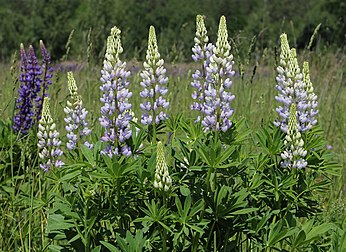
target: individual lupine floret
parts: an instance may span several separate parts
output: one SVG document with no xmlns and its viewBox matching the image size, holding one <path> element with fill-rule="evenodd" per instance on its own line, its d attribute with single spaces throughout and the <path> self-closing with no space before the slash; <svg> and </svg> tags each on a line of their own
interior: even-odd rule
<svg viewBox="0 0 346 252">
<path fill-rule="evenodd" d="M 233 109 L 230 108 L 230 104 L 234 99 L 235 97 L 229 90 L 232 84 L 232 78 L 236 72 L 232 69 L 234 64 L 233 56 L 230 52 L 231 47 L 228 41 L 228 35 L 225 17 L 223 15 L 220 19 L 217 42 L 213 50 L 213 53 L 210 57 L 210 63 L 206 68 L 206 75 L 207 87 L 204 91 L 204 101 L 202 109 L 203 117 L 202 124 L 207 132 L 208 130 L 227 131 L 232 125 L 230 118 L 233 113 Z"/>
<path fill-rule="evenodd" d="M 143 88 L 139 95 L 143 98 L 143 102 L 139 105 L 142 111 L 141 122 L 144 125 L 158 124 L 167 118 L 165 111 L 169 105 L 169 103 L 164 96 L 168 91 L 167 85 L 168 81 L 168 77 L 166 77 L 166 70 L 164 66 L 164 60 L 160 58 L 160 55 L 158 49 L 155 31 L 154 27 L 150 25 L 149 33 L 147 54 L 146 55 L 146 60 L 143 64 L 144 68 L 140 75 L 143 80 L 139 83 Z"/>
<path fill-rule="evenodd" d="M 59 133 L 56 129 L 56 125 L 53 121 L 50 111 L 49 104 L 49 98 L 45 96 L 43 103 L 42 115 L 39 121 L 37 137 L 38 137 L 38 148 L 40 149 L 39 156 L 41 160 L 40 166 L 44 171 L 48 171 L 54 167 L 60 167 L 65 164 L 58 158 L 63 155 L 63 151 L 59 148 L 62 142 L 59 139 Z"/>
<path fill-rule="evenodd" d="M 281 118 L 276 120 L 274 124 L 280 127 L 283 132 L 287 132 L 290 105 L 294 103 L 297 109 L 298 125 L 298 131 L 303 132 L 311 128 L 317 122 L 314 117 L 317 113 L 316 108 L 317 104 L 316 100 L 317 98 L 313 91 L 310 79 L 307 75 L 309 71 L 301 73 L 298 63 L 295 49 L 290 49 L 288 43 L 286 34 L 280 35 L 281 41 L 280 65 L 277 67 L 278 75 L 276 78 L 277 83 L 276 87 L 279 93 L 275 98 L 278 102 L 283 103 L 276 110 Z"/>
<path fill-rule="evenodd" d="M 66 116 L 64 119 L 67 125 L 64 127 L 66 128 L 68 141 L 66 145 L 69 150 L 77 148 L 79 143 L 86 137 L 90 135 L 91 131 L 88 127 L 88 123 L 86 119 L 88 112 L 83 106 L 82 100 L 80 96 L 78 95 L 78 91 L 74 77 L 72 72 L 67 72 L 68 82 L 68 88 L 70 93 L 71 99 L 67 101 L 67 105 L 64 109 Z M 85 140 L 83 144 L 92 149 L 92 144 Z"/>
<path fill-rule="evenodd" d="M 105 130 L 101 140 L 107 144 L 101 154 L 106 154 L 111 157 L 115 154 L 117 156 L 121 154 L 128 156 L 132 155 L 131 148 L 126 144 L 126 140 L 130 138 L 132 134 L 130 123 L 132 116 L 129 112 L 133 106 L 129 103 L 129 99 L 132 95 L 132 92 L 129 92 L 128 87 L 129 83 L 128 79 L 130 72 L 125 70 L 126 64 L 119 59 L 119 54 L 121 54 L 123 50 L 121 43 L 120 35 L 121 31 L 116 27 L 112 27 L 110 35 L 107 40 L 107 46 L 103 68 L 101 71 L 102 76 L 101 79 L 102 85 L 100 89 L 103 93 L 100 101 L 104 104 L 101 108 L 101 117 L 99 120 L 101 125 Z"/>
<path fill-rule="evenodd" d="M 16 109 L 20 111 L 14 116 L 13 123 L 14 121 L 13 128 L 14 130 L 21 133 L 26 134 L 27 132 L 35 122 L 34 119 L 35 111 L 33 102 L 38 96 L 39 91 L 40 93 L 41 81 L 40 77 L 42 72 L 37 60 L 34 49 L 31 45 L 28 51 L 28 57 L 25 52 L 24 46 L 25 45 L 21 44 L 21 73 L 19 79 L 21 84 L 19 90 L 18 89 L 19 96 L 16 101 Z"/>
<path fill-rule="evenodd" d="M 153 184 L 155 188 L 161 190 L 168 191 L 171 186 L 172 186 L 172 180 L 169 174 L 168 168 L 165 157 L 165 152 L 163 143 L 158 141 L 157 146 L 156 169 L 155 172 L 154 184 Z"/>
<path fill-rule="evenodd" d="M 318 105 L 317 96 L 314 92 L 314 90 L 310 79 L 309 68 L 309 63 L 304 61 L 303 66 L 303 80 L 306 85 L 307 97 L 306 101 L 308 106 L 307 111 L 307 116 L 306 121 L 304 125 L 302 125 L 302 131 L 308 130 L 312 128 L 312 126 L 316 124 L 317 122 L 316 115 L 318 114 L 317 105 Z"/>
<path fill-rule="evenodd" d="M 196 101 L 191 105 L 191 109 L 194 110 L 201 111 L 203 107 L 204 97 L 204 92 L 206 89 L 209 81 L 205 79 L 211 76 L 207 76 L 206 68 L 210 63 L 210 57 L 213 53 L 214 46 L 212 43 L 208 43 L 209 39 L 207 35 L 207 30 L 204 23 L 204 19 L 202 15 L 197 15 L 196 20 L 196 35 L 194 39 L 195 44 L 192 50 L 193 54 L 192 57 L 195 62 L 201 62 L 201 68 L 196 70 L 192 75 L 193 79 L 191 86 L 196 89 L 192 94 L 192 98 Z"/>
<path fill-rule="evenodd" d="M 290 114 L 287 131 L 284 143 L 286 147 L 285 151 L 281 155 L 282 159 L 281 166 L 284 168 L 303 168 L 307 166 L 307 162 L 304 158 L 308 152 L 304 148 L 304 142 L 298 129 L 296 110 L 296 105 L 293 103 L 290 108 Z"/>
</svg>

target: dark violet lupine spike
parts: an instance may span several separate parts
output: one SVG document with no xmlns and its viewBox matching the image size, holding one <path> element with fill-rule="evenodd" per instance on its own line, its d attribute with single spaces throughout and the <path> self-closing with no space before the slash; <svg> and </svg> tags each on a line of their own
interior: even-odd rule
<svg viewBox="0 0 346 252">
<path fill-rule="evenodd" d="M 111 28 L 111 34 L 107 40 L 107 46 L 103 68 L 101 71 L 102 76 L 101 79 L 102 85 L 100 89 L 102 92 L 102 96 L 99 100 L 104 104 L 101 108 L 101 118 L 99 118 L 100 124 L 104 129 L 104 133 L 100 140 L 106 143 L 106 147 L 101 153 L 112 157 L 113 155 L 117 156 L 121 154 L 129 157 L 132 153 L 131 149 L 125 142 L 132 136 L 132 130 L 130 124 L 132 117 L 130 113 L 132 106 L 129 102 L 129 98 L 133 95 L 128 89 L 129 83 L 128 79 L 130 72 L 125 70 L 126 62 L 121 62 L 118 55 L 122 53 L 123 49 L 121 45 L 120 35 L 121 31 L 116 27 Z"/>
<path fill-rule="evenodd" d="M 74 77 L 72 72 L 67 72 L 68 80 L 68 87 L 71 95 L 71 99 L 67 101 L 67 105 L 64 109 L 66 116 L 64 119 L 66 123 L 66 127 L 68 141 L 66 145 L 69 150 L 76 149 L 79 143 L 83 140 L 85 145 L 91 149 L 93 145 L 84 139 L 90 135 L 91 131 L 88 127 L 88 123 L 86 119 L 88 112 L 83 106 L 82 100 L 77 91 L 78 91 Z"/>
<path fill-rule="evenodd" d="M 59 133 L 56 129 L 56 125 L 53 121 L 50 111 L 49 104 L 49 98 L 45 96 L 43 104 L 42 116 L 39 122 L 37 135 L 38 139 L 38 148 L 40 149 L 39 156 L 41 160 L 40 166 L 44 171 L 48 171 L 54 167 L 60 167 L 65 164 L 58 158 L 63 155 L 63 151 L 60 148 L 61 142 L 59 139 Z"/>
<path fill-rule="evenodd" d="M 26 134 L 28 130 L 35 122 L 33 119 L 34 113 L 33 102 L 37 97 L 40 90 L 41 81 L 40 76 L 42 72 L 37 60 L 34 50 L 31 45 L 26 56 L 23 44 L 21 44 L 21 74 L 19 80 L 21 84 L 19 90 L 18 89 L 19 96 L 16 102 L 16 110 L 19 110 L 13 119 L 14 123 L 13 127 L 15 131 L 20 132 Z"/>
<path fill-rule="evenodd" d="M 43 74 L 42 79 L 40 86 L 37 86 L 37 89 L 40 90 L 42 85 L 42 94 L 35 99 L 37 113 L 37 120 L 39 120 L 41 115 L 42 105 L 43 98 L 48 96 L 47 89 L 48 91 L 48 86 L 52 84 L 53 70 L 51 66 L 51 59 L 50 55 L 46 49 L 46 48 L 42 40 L 40 40 L 40 45 L 42 56 L 42 73 L 40 74 Z"/>
<path fill-rule="evenodd" d="M 165 111 L 169 105 L 169 102 L 164 98 L 168 91 L 167 85 L 168 81 L 168 77 L 166 77 L 166 70 L 164 66 L 164 60 L 160 58 L 160 55 L 158 49 L 155 31 L 154 27 L 150 25 L 149 33 L 147 54 L 146 55 L 146 60 L 143 65 L 144 69 L 140 75 L 142 79 L 140 84 L 143 89 L 140 93 L 140 96 L 144 99 L 140 105 L 142 111 L 141 122 L 144 125 L 158 124 L 164 120 L 168 117 Z"/>
</svg>

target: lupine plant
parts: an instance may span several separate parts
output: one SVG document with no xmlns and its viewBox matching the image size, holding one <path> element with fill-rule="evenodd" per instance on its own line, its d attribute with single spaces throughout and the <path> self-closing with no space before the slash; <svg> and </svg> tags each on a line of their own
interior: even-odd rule
<svg viewBox="0 0 346 252">
<path fill-rule="evenodd" d="M 0 169 L 7 171 L 0 174 L 0 236 L 10 239 L 0 239 L 0 251 L 85 251 L 89 252 L 110 251 L 302 251 L 342 251 L 346 249 L 345 224 L 326 219 L 326 204 L 334 176 L 338 174 L 340 167 L 334 160 L 335 156 L 326 147 L 326 141 L 316 119 L 317 97 L 311 84 L 308 64 L 304 62 L 301 74 L 295 50 L 289 47 L 286 34 L 281 36 L 280 64 L 277 68 L 276 89 L 280 92 L 276 98 L 281 105 L 277 108 L 280 118 L 274 123 L 258 123 L 258 128 L 249 128 L 247 119 L 232 118 L 232 101 L 235 96 L 230 91 L 234 73 L 225 16 L 221 16 L 216 44 L 210 44 L 202 15 L 197 15 L 197 28 L 192 57 L 199 69 L 193 74 L 192 91 L 193 105 L 185 108 L 199 113 L 199 122 L 184 115 L 169 114 L 168 92 L 166 70 L 159 52 L 154 28 L 150 26 L 146 61 L 139 78 L 132 78 L 120 56 L 123 51 L 119 28 L 113 27 L 109 36 L 101 76 L 101 106 L 100 127 L 94 126 L 92 133 L 86 120 L 87 114 L 72 73 L 67 75 L 70 94 L 65 109 L 65 125 L 55 124 L 50 112 L 48 96 L 43 99 L 43 107 L 34 141 L 39 150 L 23 153 L 26 147 L 12 135 L 11 125 L 0 122 L 0 148 L 6 142 L 9 150 L 19 151 L 19 161 L 10 153 L 6 164 L 0 163 Z M 36 97 L 31 97 L 36 87 L 31 77 L 40 69 L 43 82 L 49 83 L 50 77 L 48 68 L 31 63 L 35 58 L 23 49 L 20 80 L 22 100 L 17 103 L 18 109 L 33 116 Z M 137 92 L 142 100 L 138 108 L 133 108 L 130 102 L 132 91 Z M 133 111 L 142 109 L 141 125 L 135 122 Z M 60 138 L 58 129 L 65 127 L 67 134 L 67 142 Z M 20 130 L 28 129 L 32 122 L 28 121 Z M 157 136 L 156 129 L 170 134 Z M 21 173 L 15 170 L 17 163 L 21 168 Z M 272 88 L 274 92 L 275 81 L 273 77 Z M 189 83 L 187 78 L 179 84 Z M 44 61 L 49 62 L 47 54 Z M 337 216 L 343 216 L 340 210 Z M 78 148 L 78 155 L 73 155 Z"/>
<path fill-rule="evenodd" d="M 41 39 L 40 46 L 42 54 L 42 65 L 39 65 L 34 49 L 30 44 L 27 55 L 23 44 L 21 44 L 21 72 L 19 80 L 21 85 L 18 91 L 19 95 L 16 101 L 16 108 L 18 111 L 13 120 L 14 122 L 13 127 L 16 132 L 20 132 L 26 134 L 31 127 L 39 121 L 41 114 L 43 98 L 48 95 L 46 91 L 51 83 L 52 73 L 52 68 L 50 65 L 50 56 Z"/>
<path fill-rule="evenodd" d="M 110 35 L 107 40 L 107 47 L 103 67 L 101 71 L 102 76 L 101 79 L 102 85 L 100 88 L 102 95 L 100 101 L 104 104 L 101 109 L 101 117 L 99 120 L 101 125 L 104 129 L 104 133 L 101 139 L 106 145 L 102 153 L 111 157 L 121 155 L 130 156 L 132 153 L 130 146 L 127 145 L 126 141 L 131 137 L 132 131 L 130 126 L 130 122 L 132 118 L 130 111 L 132 106 L 129 102 L 129 98 L 133 95 L 128 89 L 129 82 L 128 79 L 130 72 L 125 69 L 126 65 L 126 62 L 122 62 L 119 57 L 123 50 L 121 43 L 121 31 L 116 27 L 112 27 Z"/>
<path fill-rule="evenodd" d="M 53 120 L 51 116 L 49 104 L 49 98 L 45 96 L 43 103 L 42 115 L 40 121 L 39 121 L 37 137 L 38 139 L 38 146 L 40 150 L 39 154 L 40 160 L 41 158 L 40 166 L 44 171 L 48 171 L 54 167 L 61 167 L 64 163 L 59 157 L 63 155 L 61 148 L 60 150 L 61 140 L 58 139 L 60 135 L 56 128 L 56 125 Z"/>
<path fill-rule="evenodd" d="M 193 76 L 194 80 L 191 85 L 197 89 L 193 94 L 193 98 L 199 100 L 192 105 L 192 109 L 200 110 L 203 116 L 202 123 L 206 131 L 213 130 L 226 132 L 231 127 L 232 123 L 230 119 L 233 113 L 233 109 L 230 108 L 230 103 L 235 97 L 229 90 L 232 84 L 231 78 L 234 76 L 233 65 L 234 65 L 233 56 L 230 51 L 231 47 L 228 41 L 228 35 L 225 17 L 223 15 L 220 19 L 218 34 L 216 45 L 206 44 L 208 40 L 206 29 L 203 21 L 203 17 L 197 15 L 197 29 L 196 33 L 193 59 L 202 61 L 202 70 L 197 70 Z"/>
<path fill-rule="evenodd" d="M 280 63 L 277 69 L 278 75 L 276 79 L 277 83 L 276 87 L 279 93 L 275 98 L 278 102 L 283 103 L 276 110 L 281 118 L 276 120 L 274 124 L 282 129 L 282 131 L 286 132 L 288 127 L 288 121 L 290 114 L 290 107 L 293 103 L 296 105 L 298 121 L 298 130 L 303 132 L 312 128 L 318 121 L 314 118 L 318 112 L 316 109 L 317 103 L 317 98 L 313 91 L 312 85 L 310 80 L 308 64 L 304 62 L 304 69 L 302 74 L 299 66 L 295 49 L 290 49 L 286 34 L 280 35 L 281 41 L 281 46 Z"/>
<path fill-rule="evenodd" d="M 91 131 L 88 127 L 88 123 L 86 119 L 88 112 L 83 106 L 82 98 L 78 95 L 78 91 L 74 77 L 72 72 L 67 73 L 68 82 L 68 86 L 70 93 L 71 99 L 67 101 L 67 105 L 64 109 L 66 116 L 64 119 L 66 124 L 65 128 L 67 132 L 68 141 L 66 145 L 69 150 L 77 149 L 81 142 L 84 141 L 83 144 L 92 149 L 92 144 L 88 142 L 88 141 L 84 139 L 90 135 Z"/>
<path fill-rule="evenodd" d="M 165 111 L 168 109 L 169 103 L 165 97 L 168 91 L 167 85 L 168 79 L 166 76 L 166 70 L 164 66 L 164 60 L 160 56 L 158 48 L 155 30 L 154 26 L 150 26 L 149 30 L 148 45 L 146 56 L 146 60 L 143 64 L 144 69 L 140 75 L 143 80 L 139 83 L 143 89 L 140 93 L 140 95 L 143 99 L 143 102 L 139 105 L 142 111 L 141 122 L 144 125 L 152 125 L 153 129 L 153 138 L 156 142 L 156 125 L 164 120 L 168 117 Z"/>
</svg>

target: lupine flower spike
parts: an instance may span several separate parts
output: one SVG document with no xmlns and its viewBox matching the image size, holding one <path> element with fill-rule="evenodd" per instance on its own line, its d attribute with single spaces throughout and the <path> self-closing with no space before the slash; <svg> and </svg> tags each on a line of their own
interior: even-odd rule
<svg viewBox="0 0 346 252">
<path fill-rule="evenodd" d="M 42 40 L 40 40 L 40 45 L 42 56 L 42 68 L 41 66 L 42 72 L 42 95 L 37 97 L 35 101 L 36 102 L 37 114 L 37 120 L 39 120 L 41 115 L 42 106 L 42 102 L 44 98 L 44 97 L 48 96 L 47 92 L 48 88 L 49 87 L 47 86 L 52 84 L 52 80 L 53 74 L 52 75 L 53 69 L 51 66 L 51 59 L 50 55 L 46 49 L 46 48 Z M 39 91 L 41 88 L 40 86 Z"/>
<path fill-rule="evenodd" d="M 278 74 L 276 78 L 277 83 L 276 88 L 280 93 L 275 98 L 277 102 L 282 103 L 276 110 L 281 117 L 274 122 L 275 125 L 280 127 L 283 132 L 287 132 L 288 125 L 288 121 L 290 114 L 289 110 L 292 103 L 296 105 L 298 122 L 298 130 L 301 132 L 311 129 L 312 126 L 317 123 L 315 116 L 317 113 L 316 107 L 317 105 L 316 96 L 313 92 L 313 89 L 310 80 L 308 67 L 307 63 L 304 63 L 303 73 L 301 73 L 298 63 L 295 49 L 290 49 L 286 34 L 281 34 L 281 46 L 280 63 L 277 68 Z"/>
<path fill-rule="evenodd" d="M 172 185 L 172 180 L 169 174 L 168 167 L 165 158 L 165 153 L 164 146 L 162 142 L 158 142 L 157 145 L 157 151 L 156 166 L 154 182 L 154 187 L 157 189 L 161 190 L 168 191 L 169 189 Z"/>
<path fill-rule="evenodd" d="M 214 130 L 218 131 L 221 130 L 225 132 L 233 125 L 230 119 L 233 113 L 233 109 L 230 108 L 230 103 L 234 100 L 235 96 L 228 91 L 233 83 L 231 79 L 235 73 L 232 68 L 234 64 L 233 56 L 230 52 L 231 47 L 228 41 L 228 35 L 225 16 L 221 16 L 216 45 L 213 49 L 213 54 L 209 57 L 210 62 L 206 69 L 206 77 L 205 79 L 206 83 L 204 93 L 204 101 L 201 110 L 204 117 L 202 123 L 205 131 Z"/>
<path fill-rule="evenodd" d="M 308 130 L 309 129 L 314 125 L 317 123 L 316 115 L 318 114 L 318 110 L 316 109 L 318 104 L 317 100 L 317 96 L 314 92 L 314 90 L 310 79 L 309 68 L 309 63 L 304 61 L 303 66 L 303 79 L 306 85 L 307 97 L 307 107 L 308 105 L 307 112 L 307 118 L 306 122 L 304 126 L 304 129 Z"/>
<path fill-rule="evenodd" d="M 293 103 L 290 108 L 290 114 L 287 131 L 284 143 L 286 147 L 285 151 L 281 155 L 282 159 L 281 166 L 284 168 L 303 168 L 307 166 L 307 162 L 304 158 L 308 152 L 304 148 L 304 142 L 298 129 L 297 119 L 296 114 L 296 105 Z"/>
<path fill-rule="evenodd" d="M 209 39 L 207 35 L 207 30 L 204 23 L 204 19 L 202 15 L 197 15 L 196 20 L 196 35 L 194 39 L 195 44 L 192 50 L 193 54 L 192 57 L 195 62 L 201 62 L 201 68 L 196 70 L 192 75 L 193 79 L 191 86 L 196 89 L 192 94 L 192 98 L 195 100 L 191 107 L 192 110 L 202 111 L 203 107 L 204 98 L 205 94 L 204 93 L 207 88 L 208 84 L 211 80 L 206 80 L 206 69 L 210 63 L 210 57 L 213 53 L 214 46 L 212 43 L 208 43 Z M 200 115 L 197 120 L 198 122 L 200 119 Z"/>
<path fill-rule="evenodd" d="M 67 148 L 70 150 L 77 148 L 82 139 L 90 135 L 91 131 L 88 127 L 88 123 L 86 119 L 88 112 L 83 106 L 82 100 L 77 91 L 78 91 L 74 77 L 72 72 L 67 72 L 68 82 L 68 88 L 70 92 L 71 99 L 67 101 L 67 105 L 64 109 L 66 116 L 65 118 L 67 135 L 68 140 L 67 144 Z M 92 149 L 92 145 L 88 141 L 84 141 L 84 145 Z"/>
<path fill-rule="evenodd" d="M 26 134 L 27 132 L 35 122 L 34 119 L 35 112 L 34 105 L 34 101 L 38 96 L 39 90 L 40 92 L 41 81 L 40 77 L 42 73 L 41 69 L 38 63 L 34 50 L 33 46 L 29 46 L 28 55 L 26 55 L 23 43 L 21 45 L 21 73 L 19 79 L 21 84 L 19 90 L 18 89 L 19 96 L 16 101 L 16 108 L 18 111 L 13 120 L 13 129 L 17 132 L 21 133 Z"/>
<path fill-rule="evenodd" d="M 168 91 L 167 85 L 168 81 L 168 77 L 166 77 L 166 70 L 164 66 L 164 60 L 160 58 L 160 55 L 158 49 L 155 31 L 154 27 L 150 25 L 149 33 L 147 54 L 146 55 L 146 60 L 143 65 L 144 69 L 140 75 L 142 79 L 140 83 L 143 89 L 140 93 L 140 95 L 143 99 L 143 102 L 139 105 L 142 111 L 141 122 L 144 125 L 158 124 L 167 118 L 165 111 L 169 105 L 169 102 L 164 97 Z"/>
<path fill-rule="evenodd" d="M 38 148 L 40 149 L 39 156 L 41 160 L 40 166 L 44 171 L 48 171 L 54 167 L 61 167 L 64 163 L 58 158 L 63 155 L 62 150 L 58 147 L 61 145 L 61 141 L 59 139 L 59 133 L 56 129 L 56 125 L 53 121 L 50 111 L 49 104 L 49 98 L 45 96 L 43 103 L 42 115 L 40 121 L 39 121 L 37 137 L 38 137 Z"/>
<path fill-rule="evenodd" d="M 103 68 L 101 71 L 102 76 L 101 79 L 102 85 L 100 89 L 103 93 L 100 101 L 104 104 L 101 108 L 101 117 L 99 120 L 101 125 L 104 129 L 104 133 L 100 140 L 107 144 L 105 148 L 101 153 L 106 154 L 111 157 L 114 155 L 117 156 L 121 154 L 128 156 L 132 155 L 131 148 L 126 144 L 126 140 L 130 138 L 132 133 L 130 123 L 132 116 L 129 112 L 133 106 L 129 102 L 129 98 L 133 95 L 128 89 L 129 83 L 128 79 L 130 72 L 125 70 L 126 63 L 121 61 L 119 57 L 123 50 L 121 43 L 120 30 L 116 27 L 112 27 L 110 35 L 107 40 L 107 46 Z"/>
</svg>

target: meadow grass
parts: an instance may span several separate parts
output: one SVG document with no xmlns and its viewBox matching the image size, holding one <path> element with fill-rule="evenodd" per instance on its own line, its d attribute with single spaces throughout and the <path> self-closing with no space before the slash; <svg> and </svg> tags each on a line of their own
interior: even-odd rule
<svg viewBox="0 0 346 252">
<path fill-rule="evenodd" d="M 334 181 L 329 198 L 322 200 L 328 221 L 332 221 L 346 212 L 345 206 L 346 158 L 346 137 L 344 131 L 346 127 L 346 114 L 344 110 L 346 106 L 346 85 L 344 77 L 346 66 L 346 56 L 341 52 L 332 53 L 304 51 L 300 59 L 300 63 L 304 60 L 309 61 L 311 78 L 319 104 L 319 111 L 318 120 L 324 132 L 328 145 L 332 146 L 343 168 L 341 176 Z M 255 55 L 257 60 L 246 62 L 235 61 L 236 76 L 233 80 L 232 93 L 236 95 L 236 99 L 231 103 L 235 111 L 233 116 L 236 122 L 245 117 L 248 128 L 255 130 L 260 126 L 274 121 L 277 116 L 275 97 L 277 93 L 275 89 L 275 78 L 277 74 L 275 68 L 276 56 L 274 51 L 265 50 L 265 54 Z M 3 220 L 0 227 L 2 230 L 11 229 L 8 223 L 16 223 L 15 230 L 19 230 L 20 241 L 23 241 L 22 247 L 29 251 L 41 238 L 44 245 L 45 234 L 44 226 L 46 216 L 39 207 L 45 203 L 34 199 L 35 197 L 44 198 L 44 185 L 39 184 L 41 173 L 36 174 L 30 169 L 30 165 L 22 164 L 23 176 L 13 180 L 17 183 L 11 192 L 13 202 L 9 205 L 12 209 L 3 209 L 1 213 Z M 192 88 L 190 84 L 192 80 L 191 74 L 196 67 L 193 63 L 178 63 L 172 64 L 166 63 L 168 70 L 169 82 L 168 86 L 169 90 L 168 98 L 171 105 L 167 114 L 173 115 L 182 114 L 184 118 L 196 118 L 196 112 L 190 110 Z M 56 65 L 69 66 L 74 73 L 80 95 L 92 121 L 92 126 L 98 127 L 98 119 L 100 115 L 100 72 L 101 66 L 91 65 L 80 63 L 78 68 L 74 64 L 64 62 Z M 4 63 L 0 65 L 0 114 L 2 119 L 10 119 L 13 115 L 14 104 L 19 84 L 16 78 L 19 76 L 19 67 L 11 68 L 11 64 Z M 67 68 L 59 67 L 54 73 L 53 84 L 50 88 L 51 104 L 51 111 L 58 128 L 63 136 L 65 132 L 63 120 L 65 115 L 63 111 L 69 92 L 67 86 Z M 140 78 L 139 73 L 142 68 L 141 62 L 129 61 L 126 66 L 131 72 L 130 83 L 130 89 L 133 93 L 131 100 L 136 117 L 140 117 Z M 18 198 L 21 180 L 27 181 L 28 188 L 26 198 Z M 29 233 L 41 234 L 41 237 L 31 237 Z M 22 232 L 28 234 L 29 237 L 22 237 Z M 23 154 L 31 150 L 22 150 Z M 5 240 L 4 247 L 9 246 Z M 8 237 L 9 241 L 14 237 Z"/>
</svg>

